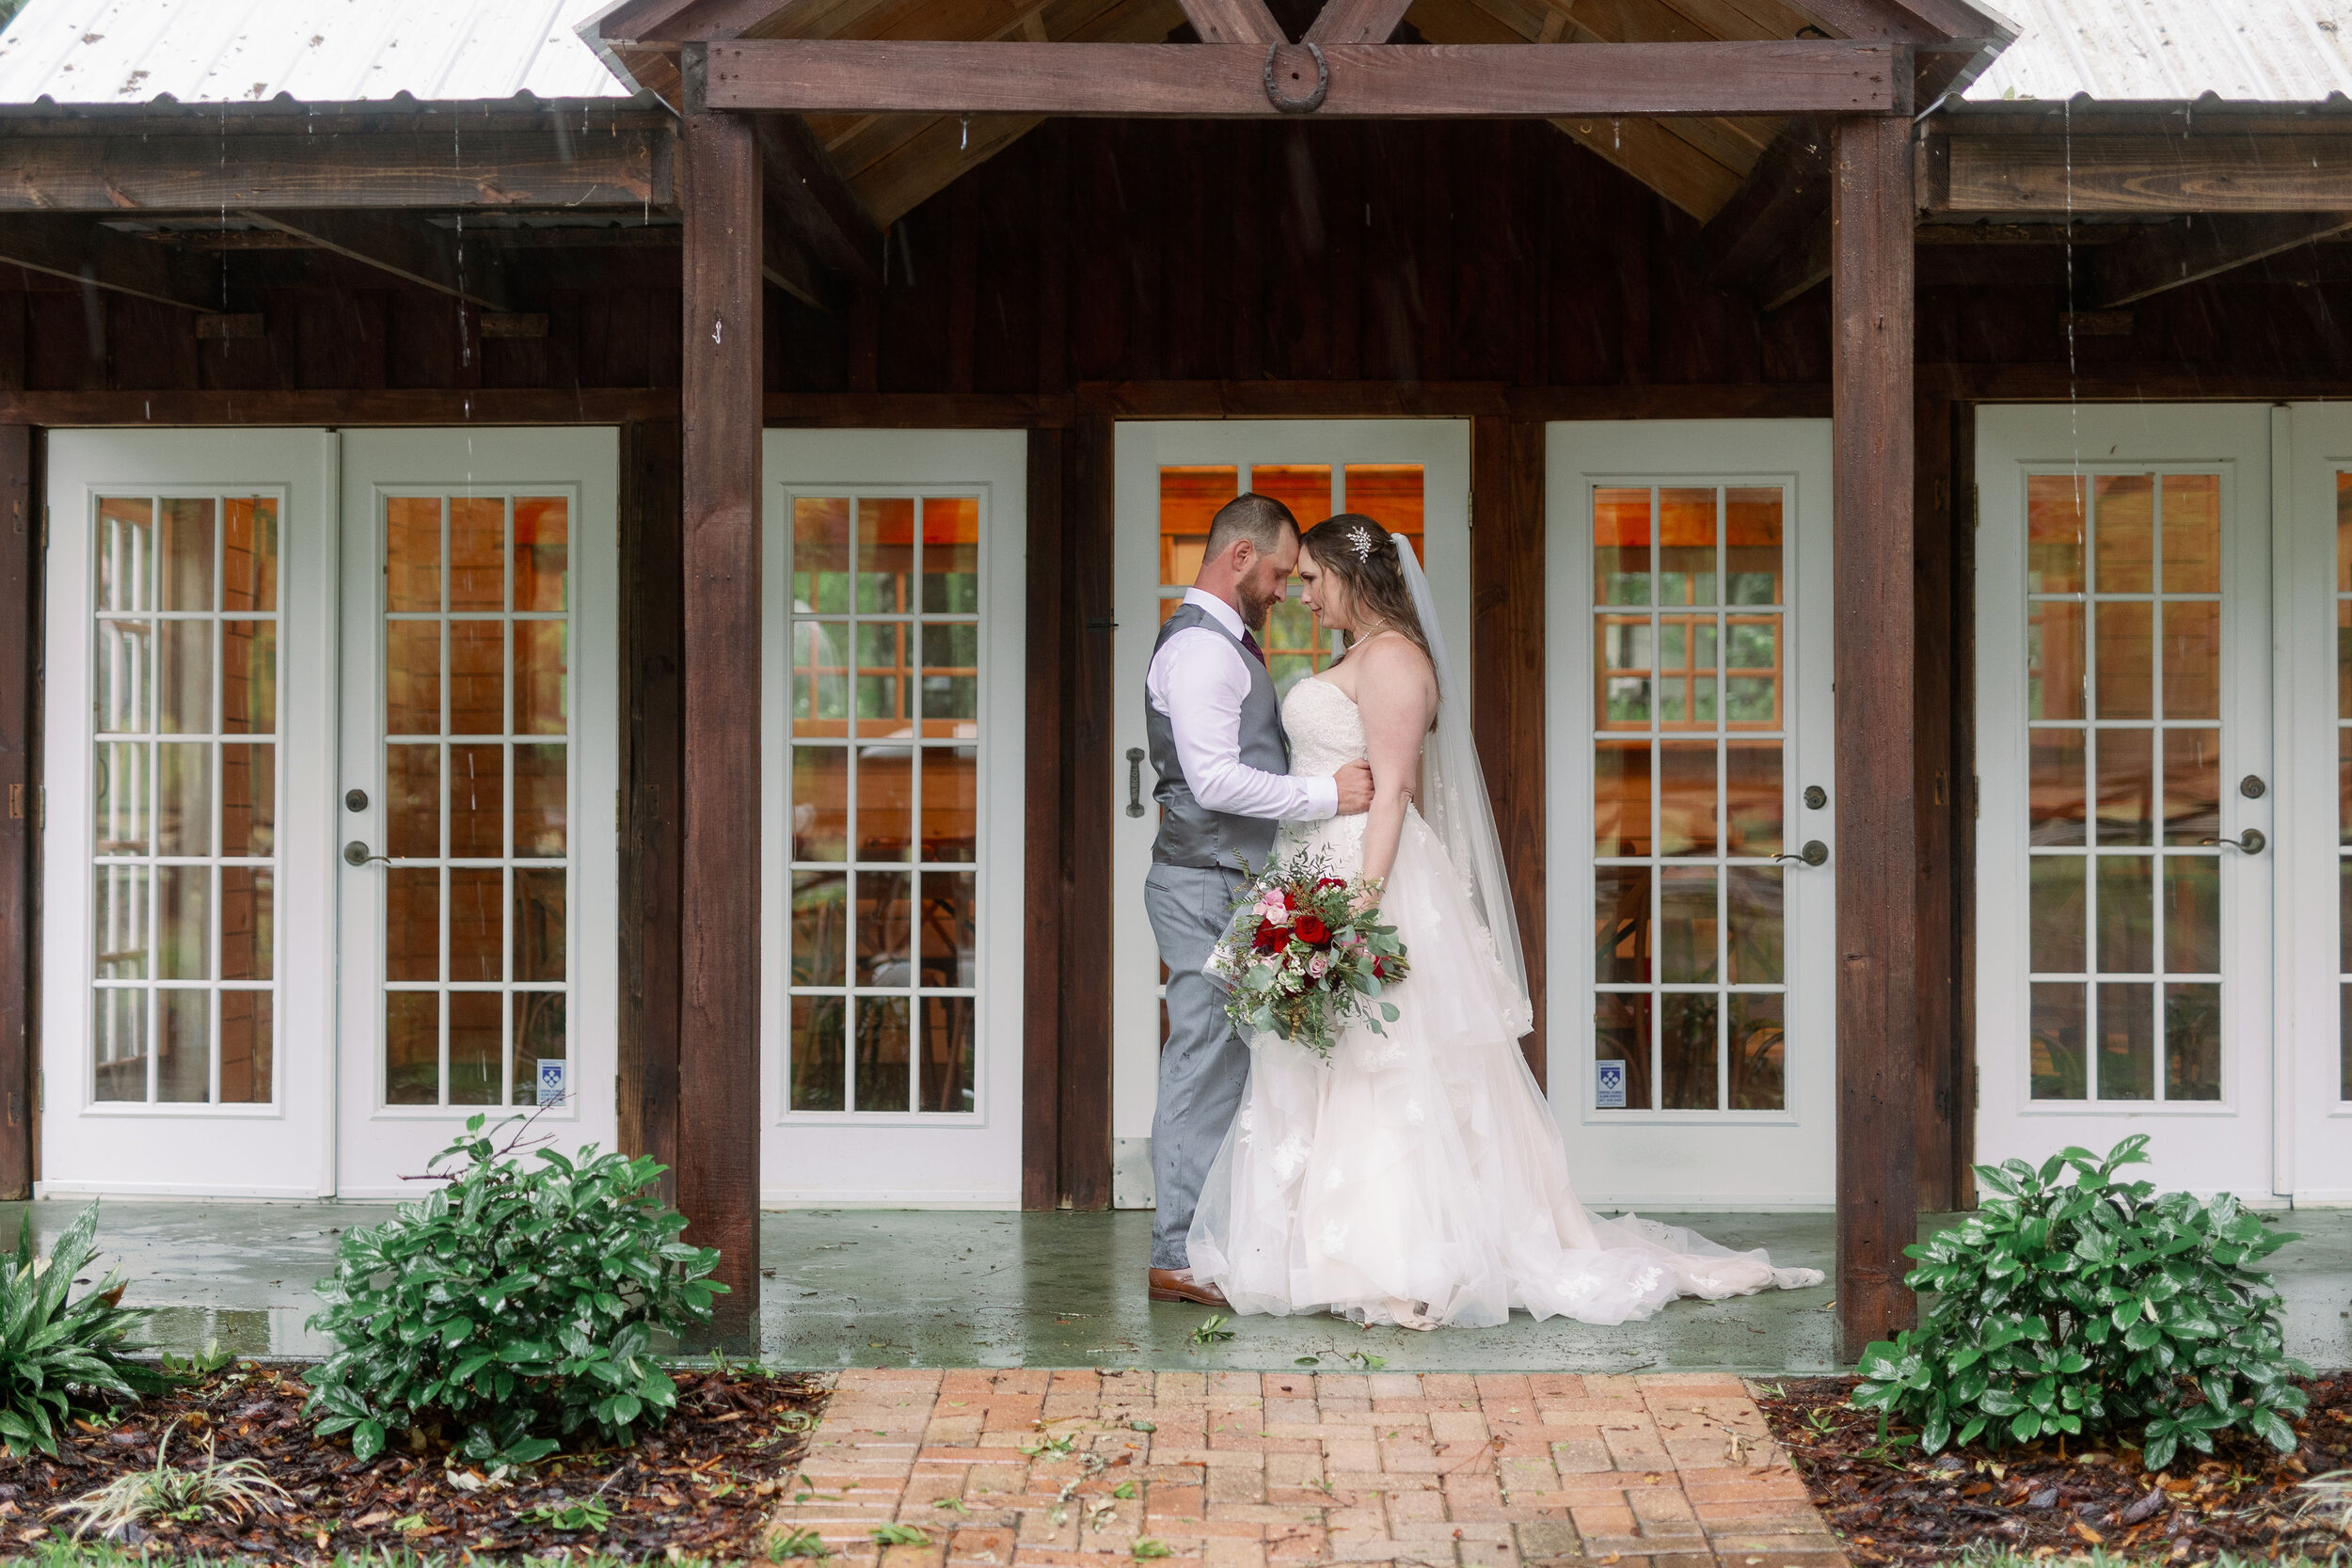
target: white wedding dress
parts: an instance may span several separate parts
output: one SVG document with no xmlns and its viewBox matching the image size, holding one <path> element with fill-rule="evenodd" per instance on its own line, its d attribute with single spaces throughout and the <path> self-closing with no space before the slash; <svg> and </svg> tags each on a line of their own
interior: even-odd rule
<svg viewBox="0 0 2352 1568">
<path fill-rule="evenodd" d="M 1763 1250 L 1737 1254 L 1686 1229 L 1629 1216 L 1613 1221 L 1586 1212 L 1571 1190 L 1562 1135 L 1517 1045 L 1532 1016 L 1438 835 L 1410 807 L 1380 907 L 1406 947 L 1411 974 L 1384 996 L 1401 1010 L 1383 1035 L 1359 1024 L 1343 1033 L 1329 1063 L 1271 1033 L 1255 1037 L 1245 1098 L 1205 1182 L 1188 1238 L 1194 1277 L 1216 1285 L 1239 1313 L 1338 1313 L 1361 1323 L 1396 1322 L 1399 1302 L 1448 1325 L 1488 1326 L 1504 1323 L 1513 1308 L 1605 1325 L 1648 1316 L 1679 1295 L 1717 1298 L 1820 1283 L 1819 1270 L 1774 1268 Z M 1327 680 L 1300 679 L 1281 705 L 1295 776 L 1326 775 L 1366 753 L 1358 705 Z M 1367 816 L 1281 825 L 1274 852 L 1279 864 L 1303 849 L 1322 851 L 1337 876 L 1360 870 Z"/>
</svg>

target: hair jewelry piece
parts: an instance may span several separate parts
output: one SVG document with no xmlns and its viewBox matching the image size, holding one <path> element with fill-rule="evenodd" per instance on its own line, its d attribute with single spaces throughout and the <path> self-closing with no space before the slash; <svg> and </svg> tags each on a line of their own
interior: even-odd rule
<svg viewBox="0 0 2352 1568">
<path fill-rule="evenodd" d="M 1375 540 L 1370 531 L 1361 529 L 1352 531 L 1351 536 L 1355 552 L 1360 563 L 1367 562 L 1374 547 Z"/>
</svg>

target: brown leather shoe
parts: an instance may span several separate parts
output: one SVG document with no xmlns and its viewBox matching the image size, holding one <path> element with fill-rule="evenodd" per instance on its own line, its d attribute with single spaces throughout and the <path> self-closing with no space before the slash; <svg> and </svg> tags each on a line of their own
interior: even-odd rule
<svg viewBox="0 0 2352 1568">
<path fill-rule="evenodd" d="M 1230 1305 L 1224 1296 L 1213 1286 L 1196 1282 L 1188 1270 L 1152 1268 L 1149 1272 L 1149 1300 L 1155 1303 L 1181 1303 L 1230 1310 Z"/>
</svg>

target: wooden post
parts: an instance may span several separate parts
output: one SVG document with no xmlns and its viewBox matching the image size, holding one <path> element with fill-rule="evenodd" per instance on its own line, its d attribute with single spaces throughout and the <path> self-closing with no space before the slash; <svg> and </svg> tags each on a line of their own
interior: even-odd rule
<svg viewBox="0 0 2352 1568">
<path fill-rule="evenodd" d="M 624 798 L 620 878 L 622 992 L 619 1023 L 619 1145 L 626 1153 L 650 1156 L 669 1167 L 660 1183 L 663 1200 L 675 1203 L 678 1160 L 680 803 L 683 762 L 680 429 L 675 420 L 633 421 L 622 426 L 620 451 L 621 639 L 624 672 L 622 765 Z"/>
<path fill-rule="evenodd" d="M 1908 117 L 1852 117 L 1837 122 L 1833 153 L 1836 856 L 1838 1300 L 1845 1358 L 1915 1320 L 1915 1300 L 1902 1282 L 1916 1228 L 1915 1069 L 1916 831 L 1913 805 L 1914 724 L 1914 194 Z"/>
<path fill-rule="evenodd" d="M 1064 685 L 1070 667 L 1064 649 L 1064 431 L 1034 428 L 1028 433 L 1027 482 L 1026 765 L 1025 784 L 1025 900 L 1029 917 L 1024 943 L 1023 1209 L 1035 1211 L 1058 1209 L 1064 1191 L 1060 1162 L 1062 1053 L 1062 934 L 1068 920 L 1064 879 Z"/>
<path fill-rule="evenodd" d="M 40 511 L 33 494 L 34 431 L 28 425 L 0 425 L 0 1199 L 29 1199 L 34 1170 L 30 1050 L 35 925 L 31 875 L 39 789 L 28 765 L 34 739 L 36 572 L 40 562 Z"/>
<path fill-rule="evenodd" d="M 698 46 L 687 48 L 688 111 L 681 120 L 686 194 L 683 236 L 682 499 L 684 735 L 677 1194 L 691 1242 L 723 1249 L 718 1276 L 733 1292 L 721 1299 L 714 1333 L 721 1345 L 752 1347 L 756 1335 L 760 1089 L 759 985 L 760 455 L 763 382 L 759 157 L 748 119 L 702 110 Z"/>
</svg>

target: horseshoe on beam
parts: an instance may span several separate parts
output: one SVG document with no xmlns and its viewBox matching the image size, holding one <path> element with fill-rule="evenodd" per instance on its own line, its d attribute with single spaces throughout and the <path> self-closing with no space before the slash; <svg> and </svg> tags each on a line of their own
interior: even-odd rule
<svg viewBox="0 0 2352 1568">
<path fill-rule="evenodd" d="M 1311 114 L 1321 107 L 1327 95 L 1330 78 L 1328 62 L 1318 44 L 1311 42 L 1304 45 L 1316 67 L 1316 84 L 1311 94 L 1301 98 L 1288 97 L 1278 84 L 1278 59 L 1284 46 L 1278 43 L 1269 45 L 1263 71 L 1263 90 L 1269 103 L 1280 113 L 1291 115 Z M 1293 71 L 1293 80 L 1297 80 L 1299 72 Z"/>
</svg>

